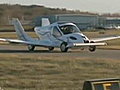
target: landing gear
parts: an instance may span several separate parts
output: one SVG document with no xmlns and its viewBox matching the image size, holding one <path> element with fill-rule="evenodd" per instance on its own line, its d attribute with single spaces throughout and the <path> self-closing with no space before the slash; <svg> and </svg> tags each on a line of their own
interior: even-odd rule
<svg viewBox="0 0 120 90">
<path fill-rule="evenodd" d="M 36 46 L 30 45 L 28 45 L 28 50 L 30 51 L 34 51 L 35 47 Z"/>
<path fill-rule="evenodd" d="M 48 47 L 49 51 L 53 51 L 54 49 L 54 47 L 49 47 L 49 49 Z"/>
<path fill-rule="evenodd" d="M 96 46 L 89 46 L 89 51 L 94 52 L 96 50 Z"/>
<path fill-rule="evenodd" d="M 68 43 L 64 42 L 60 45 L 60 48 L 61 52 L 67 52 L 68 50 L 67 46 L 66 48 L 67 44 Z"/>
<path fill-rule="evenodd" d="M 96 46 L 89 46 L 89 51 L 94 52 L 96 50 Z M 94 43 L 92 40 L 90 43 Z"/>
</svg>

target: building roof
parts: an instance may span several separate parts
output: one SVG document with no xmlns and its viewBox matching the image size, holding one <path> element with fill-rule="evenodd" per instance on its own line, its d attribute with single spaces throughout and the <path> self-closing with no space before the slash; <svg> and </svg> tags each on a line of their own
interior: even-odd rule
<svg viewBox="0 0 120 90">
<path fill-rule="evenodd" d="M 54 16 L 99 16 L 97 15 L 85 14 L 57 14 Z"/>
</svg>

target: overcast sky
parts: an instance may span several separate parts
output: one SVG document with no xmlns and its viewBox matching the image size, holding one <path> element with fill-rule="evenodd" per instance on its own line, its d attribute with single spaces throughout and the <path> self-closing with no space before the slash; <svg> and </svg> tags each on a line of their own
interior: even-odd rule
<svg viewBox="0 0 120 90">
<path fill-rule="evenodd" d="M 95 12 L 102 13 L 109 13 L 107 12 L 114 13 L 120 13 L 120 0 L 0 0 L 1 5 L 2 4 L 4 3 L 11 4 L 16 4 L 31 5 L 35 4 L 34 5 L 36 4 L 39 5 L 43 5 L 47 7 L 58 8 L 64 8 L 76 10 L 85 11 Z"/>
</svg>

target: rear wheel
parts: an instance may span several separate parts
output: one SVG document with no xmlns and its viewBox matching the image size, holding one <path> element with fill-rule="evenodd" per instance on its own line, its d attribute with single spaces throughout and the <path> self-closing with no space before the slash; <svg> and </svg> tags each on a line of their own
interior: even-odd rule
<svg viewBox="0 0 120 90">
<path fill-rule="evenodd" d="M 28 50 L 30 51 L 34 51 L 35 47 L 36 46 L 30 45 L 28 45 Z"/>
<path fill-rule="evenodd" d="M 49 49 L 48 47 L 49 51 L 53 51 L 54 49 L 54 47 L 49 47 Z"/>
<path fill-rule="evenodd" d="M 68 50 L 67 46 L 66 48 L 67 44 L 68 43 L 64 42 L 60 45 L 60 48 L 61 52 L 67 52 Z"/>
</svg>

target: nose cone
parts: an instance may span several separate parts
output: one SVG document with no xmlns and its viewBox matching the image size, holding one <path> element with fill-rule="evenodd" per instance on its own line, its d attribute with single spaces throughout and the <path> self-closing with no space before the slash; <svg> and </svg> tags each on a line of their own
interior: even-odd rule
<svg viewBox="0 0 120 90">
<path fill-rule="evenodd" d="M 77 43 L 83 43 L 84 41 L 83 36 L 82 38 L 83 34 L 77 33 L 73 33 L 75 34 L 69 34 L 68 39 L 69 37 L 70 42 Z"/>
</svg>

